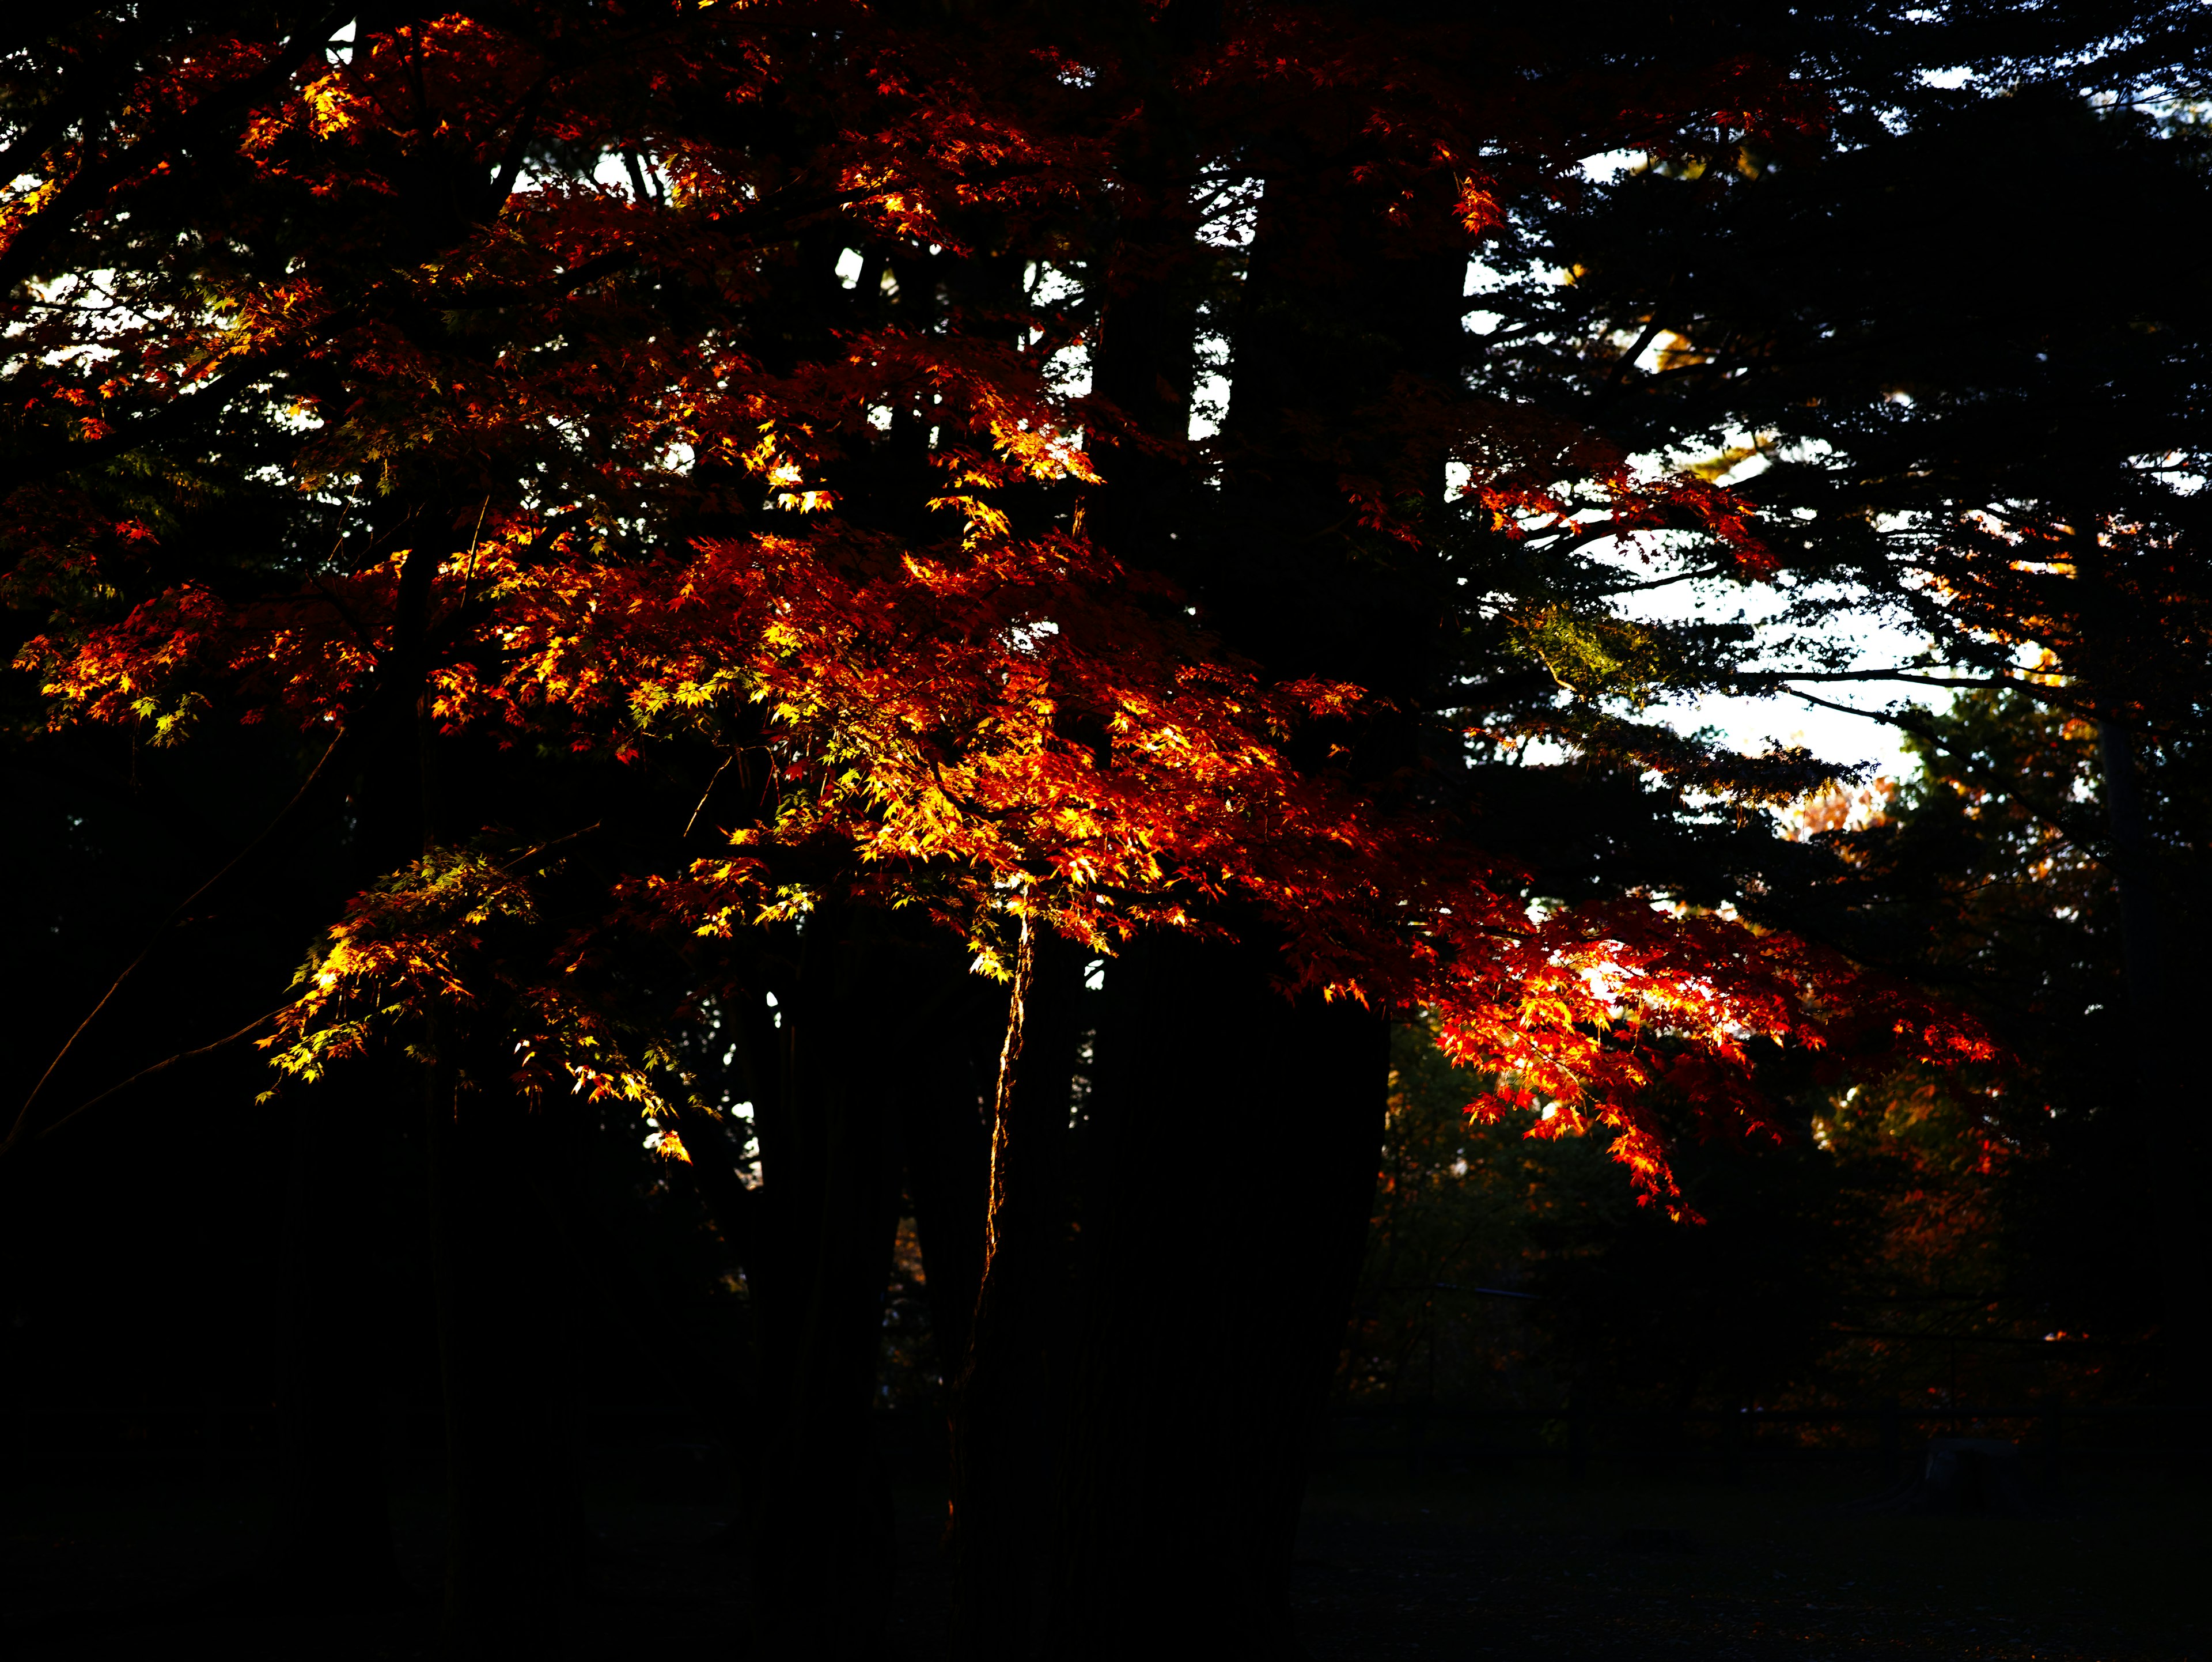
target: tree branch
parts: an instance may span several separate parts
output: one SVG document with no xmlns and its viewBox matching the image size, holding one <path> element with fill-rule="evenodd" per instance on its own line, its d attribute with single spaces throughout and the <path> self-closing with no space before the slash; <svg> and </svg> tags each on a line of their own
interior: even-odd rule
<svg viewBox="0 0 2212 1662">
<path fill-rule="evenodd" d="M 76 1044 L 143 963 L 173 926 L 194 905 L 224 881 L 250 857 L 259 850 L 304 802 L 353 732 L 349 728 L 335 737 L 297 791 L 272 819 L 227 863 L 182 900 L 157 924 L 140 952 L 115 978 L 51 1060 L 20 1108 L 5 1141 L 0 1141 L 0 1155 L 3 1155 L 23 1141 L 34 1105 Z"/>
<path fill-rule="evenodd" d="M 176 1054 L 141 1070 L 88 1099 L 29 1138 L 20 1141 L 21 1122 L 4 1143 L 0 1141 L 0 1159 L 21 1148 L 27 1148 L 44 1141 L 94 1107 L 143 1081 L 160 1074 L 180 1063 L 204 1056 L 236 1042 L 272 1021 L 283 1010 L 281 1006 L 258 1017 L 240 1029 L 204 1045 Z"/>
</svg>

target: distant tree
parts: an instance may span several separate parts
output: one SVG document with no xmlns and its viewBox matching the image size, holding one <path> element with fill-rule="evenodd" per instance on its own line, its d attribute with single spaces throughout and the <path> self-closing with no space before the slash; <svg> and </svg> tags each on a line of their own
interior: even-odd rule
<svg viewBox="0 0 2212 1662">
<path fill-rule="evenodd" d="M 2195 975 L 2179 946 L 2205 908 L 2204 830 L 2193 759 L 2209 696 L 2203 468 L 2204 274 L 2187 263 L 2116 261 L 2089 233 L 2010 235 L 1996 227 L 2191 222 L 2206 210 L 2206 173 L 2197 126 L 2146 113 L 2202 79 L 2202 28 L 2153 9 L 2135 27 L 2177 30 L 2159 67 L 2100 53 L 2085 31 L 2083 61 L 2036 71 L 1998 56 L 1962 91 L 1914 87 L 1860 144 L 1820 161 L 1781 158 L 1723 184 L 1658 166 L 1622 180 L 1583 227 L 1578 308 L 1589 328 L 1636 335 L 1657 358 L 1620 367 L 1613 395 L 1662 442 L 1702 432 L 1771 529 L 1770 543 L 1796 583 L 1793 619 L 1808 632 L 1796 670 L 1745 667 L 1735 684 L 1823 701 L 1852 682 L 2000 689 L 2094 735 L 2100 825 L 2054 805 L 2069 849 L 2091 856 L 2111 880 L 2125 943 L 2128 1051 L 2158 1119 L 2145 1124 L 2143 1184 L 2161 1226 L 2173 1382 L 2185 1391 L 2203 1331 L 2201 1202 L 2183 1176 L 2200 1159 L 2193 1071 L 2177 1046 Z M 1869 667 L 1843 662 L 1816 635 L 1851 608 L 1885 610 L 1929 641 L 1918 661 Z M 1991 228 L 2002 258 L 1938 258 L 1968 225 Z M 1893 719 L 1936 742 L 1928 726 L 1893 710 Z"/>
<path fill-rule="evenodd" d="M 2132 1050 L 2125 922 L 2106 839 L 2109 823 L 2096 726 L 2023 691 L 1964 692 L 1948 711 L 1919 717 L 1909 743 L 1921 770 L 1873 825 L 1828 834 L 1854 866 L 1853 923 L 1864 947 L 1977 1013 L 2005 1049 L 2006 1066 L 1971 1081 L 1933 1079 L 1913 1069 L 1874 1080 L 1832 1110 L 1835 1146 L 1848 1159 L 1892 1151 L 1942 1202 L 1899 1227 L 1927 1239 L 1925 1263 L 1897 1267 L 1909 1280 L 1970 1284 L 2002 1332 L 2038 1339 L 2052 1331 L 2129 1343 L 2159 1320 L 2164 1291 L 2139 1268 L 2160 1251 L 2160 1217 L 2142 1205 L 2144 1154 L 2174 1104 L 2147 1096 L 2127 1058 Z M 2150 833 L 2166 846 L 2186 848 L 2196 770 L 2185 744 L 2162 755 Z M 2141 1370 L 2106 1357 L 2100 1390 L 2140 1388 Z M 1946 1229 L 1940 1216 L 1949 1207 L 1969 1221 Z"/>
<path fill-rule="evenodd" d="M 1633 1202 L 1610 1173 L 1601 1138 L 1544 1135 L 1553 1126 L 1533 1113 L 1498 1125 L 1469 1125 L 1458 1107 L 1484 1083 L 1453 1070 L 1418 1021 L 1394 1033 L 1393 1092 L 1376 1214 L 1342 1387 L 1352 1399 L 1555 1409 L 1568 1403 L 1680 1411 L 1778 1402 L 1804 1385 L 1837 1318 L 1837 1296 L 1858 1279 L 1863 1210 L 1809 1123 L 1785 1122 L 1765 1135 L 1682 1139 L 1674 1172 L 1704 1223 L 1688 1230 Z"/>
</svg>

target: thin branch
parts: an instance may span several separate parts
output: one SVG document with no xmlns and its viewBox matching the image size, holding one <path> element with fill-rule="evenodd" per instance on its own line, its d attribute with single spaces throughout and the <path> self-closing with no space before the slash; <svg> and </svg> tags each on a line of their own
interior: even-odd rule
<svg viewBox="0 0 2212 1662">
<path fill-rule="evenodd" d="M 990 1153 L 984 1263 L 978 1294 L 978 1316 L 999 1263 L 1008 1204 L 1007 1162 L 1020 1062 L 1024 1042 L 1026 1008 L 1032 992 L 1035 973 L 1035 917 L 1032 910 L 1022 911 L 1008 1020 L 1002 1044 L 994 1104 L 994 1126 Z M 971 1326 L 970 1371 L 973 1367 L 975 1327 Z"/>
<path fill-rule="evenodd" d="M 0 460 L 0 488 L 7 489 L 60 472 L 70 472 L 99 464 L 160 440 L 173 428 L 204 412 L 226 411 L 234 389 L 251 387 L 303 355 L 310 343 L 299 341 L 264 354 L 240 352 L 225 360 L 228 367 L 199 380 L 197 391 L 171 396 L 151 412 L 126 420 L 118 415 L 106 436 L 95 439 L 46 436 L 21 446 Z M 325 335 L 335 332 L 347 315 L 343 310 L 320 325 Z"/>
<path fill-rule="evenodd" d="M 86 123 L 86 143 L 91 141 L 94 100 L 112 92 L 131 67 L 127 53 L 118 50 L 91 64 L 82 64 L 63 77 L 62 94 L 23 126 L 4 150 L 0 150 L 0 179 L 13 180 L 31 170 L 34 161 L 59 143 L 71 125 L 82 119 Z"/>
<path fill-rule="evenodd" d="M 1808 704 L 1878 721 L 1909 734 L 1931 747 L 1963 762 L 1971 762 L 1971 755 L 1945 742 L 1930 725 L 1887 710 L 1868 710 L 1825 699 L 1792 686 L 1784 690 Z M 2063 847 L 2080 847 L 2071 829 L 2060 821 L 2039 812 L 2015 795 L 2011 798 L 2037 825 L 2057 835 Z M 1976 776 L 1971 770 L 1966 774 L 1969 780 L 2001 794 L 2000 787 Z M 2095 860 L 2094 850 L 2083 850 Z"/>
<path fill-rule="evenodd" d="M 737 759 L 738 752 L 734 747 L 729 757 L 725 758 L 711 777 L 682 833 L 682 838 L 688 838 L 708 802 L 714 788 L 722 774 Z"/>
<path fill-rule="evenodd" d="M 639 263 L 642 254 L 635 248 L 619 248 L 569 267 L 554 282 L 540 284 L 486 284 L 455 296 L 441 296 L 434 292 L 426 297 L 428 303 L 441 311 L 455 312 L 501 308 L 535 301 L 550 301 L 561 299 L 600 277 L 624 271 Z"/>
<path fill-rule="evenodd" d="M 1675 583 L 1724 575 L 1735 568 L 1725 563 L 1717 563 L 1709 566 L 1680 573 L 1677 575 L 1598 591 L 1597 598 L 1610 598 L 1616 595 L 1648 591 L 1669 586 Z"/>
<path fill-rule="evenodd" d="M 76 1106 L 21 1145 L 27 1148 L 44 1141 L 94 1107 L 143 1081 L 160 1074 L 180 1063 L 204 1056 L 246 1037 L 276 1019 L 285 1007 L 281 1006 L 261 1015 L 240 1029 L 204 1045 L 176 1054 L 137 1072 Z M 6 1143 L 0 1143 L 0 1156 L 3 1156 L 18 1146 L 13 1135 Z"/>
<path fill-rule="evenodd" d="M 586 836 L 599 829 L 602 822 L 593 823 L 536 846 L 501 865 L 500 871 L 510 874 L 550 849 Z"/>
<path fill-rule="evenodd" d="M 1983 677 L 1936 676 L 1914 673 L 1904 667 L 1856 671 L 1806 672 L 1778 671 L 1737 671 L 1732 678 L 1739 682 L 1781 685 L 1800 680 L 1828 683 L 1862 683 L 1884 680 L 1920 685 L 1972 690 L 2007 685 L 2046 697 L 2059 691 L 2027 679 L 1999 674 Z"/>
<path fill-rule="evenodd" d="M 465 612 L 469 602 L 483 527 L 488 510 L 489 496 L 489 492 L 483 502 L 469 549 L 459 612 Z"/>
<path fill-rule="evenodd" d="M 1903 717 L 1887 710 L 1869 710 L 1826 699 L 1786 685 L 1783 690 L 1808 703 L 1833 711 L 1852 715 L 1893 727 L 1943 749 L 1931 729 L 1923 723 Z"/>
<path fill-rule="evenodd" d="M 349 736 L 349 729 L 336 736 L 296 793 L 263 829 L 220 869 L 181 901 L 157 924 L 140 952 L 113 981 L 53 1056 L 21 1106 L 6 1139 L 0 1141 L 0 1155 L 7 1153 L 22 1141 L 36 1101 L 78 1040 L 143 963 L 169 930 L 189 909 L 210 892 L 251 856 L 258 851 L 306 800 Z"/>
</svg>

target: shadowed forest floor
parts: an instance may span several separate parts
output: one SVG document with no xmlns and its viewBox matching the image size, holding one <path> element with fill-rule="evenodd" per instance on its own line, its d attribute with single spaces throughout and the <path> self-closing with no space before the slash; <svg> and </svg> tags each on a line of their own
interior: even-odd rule
<svg viewBox="0 0 2212 1662">
<path fill-rule="evenodd" d="M 2212 1662 L 2206 1635 L 2203 1511 L 2182 1480 L 2111 1477 L 2083 1481 L 2051 1515 L 2022 1521 L 1912 1519 L 1841 1511 L 1869 1485 L 1848 1473 L 1774 1472 L 1733 1487 L 1691 1480 L 1444 1478 L 1427 1485 L 1328 1480 L 1316 1484 L 1301 1536 L 1295 1593 L 1303 1638 L 1315 1662 L 1376 1662 L 1411 1657 L 1765 1659 L 1964 1658 L 2046 1662 Z M 305 1620 L 273 1616 L 250 1580 L 266 1513 L 255 1491 L 15 1486 L 1 1494 L 0 1652 L 14 1658 L 297 1657 L 425 1658 L 437 1655 L 438 1510 L 427 1491 L 397 1508 L 404 1572 L 421 1594 L 411 1606 Z M 648 1504 L 611 1489 L 596 1496 L 589 1518 L 598 1538 L 587 1584 L 562 1625 L 574 1657 L 726 1658 L 742 1654 L 743 1604 L 736 1556 L 722 1544 L 726 1504 Z M 901 1491 L 896 1656 L 921 1662 L 943 1655 L 944 1590 L 937 1552 L 942 1498 L 918 1488 Z"/>
<path fill-rule="evenodd" d="M 1316 1490 L 1300 1539 L 1298 1596 L 1305 1641 L 1317 1662 L 1356 1662 L 1404 1657 L 1801 1659 L 1859 1658 L 2190 1659 L 2206 1659 L 2203 1514 L 2167 1484 L 2086 1483 L 2050 1517 L 2016 1520 L 1923 1519 L 1846 1513 L 1839 1505 L 1868 1488 L 1841 1476 L 1795 1474 L 1735 1488 L 1682 1482 L 1442 1486 L 1428 1493 Z M 1622 1545 L 1626 1532 L 1669 1531 L 1668 1550 L 1637 1550 Z"/>
</svg>

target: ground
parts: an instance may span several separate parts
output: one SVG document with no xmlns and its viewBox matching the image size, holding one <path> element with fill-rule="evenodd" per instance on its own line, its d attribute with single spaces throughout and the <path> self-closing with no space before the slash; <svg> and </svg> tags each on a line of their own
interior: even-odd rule
<svg viewBox="0 0 2212 1662">
<path fill-rule="evenodd" d="M 2203 1534 L 2199 1515 L 2164 1482 L 2086 1481 L 2049 1516 L 2014 1519 L 1914 1518 L 1849 1510 L 1867 1487 L 1844 1473 L 1757 1476 L 1742 1484 L 1595 1477 L 1583 1485 L 1511 1482 L 1439 1484 L 1425 1491 L 1317 1489 L 1302 1531 L 1297 1598 L 1306 1642 L 1317 1662 L 1373 1662 L 1413 1657 L 1587 1659 L 1698 1658 L 1712 1662 L 1926 1658 L 2130 1659 L 2205 1658 Z"/>
<path fill-rule="evenodd" d="M 1594 1471 L 1580 1483 L 1546 1471 L 1492 1471 L 1412 1481 L 1379 1470 L 1326 1472 L 1315 1482 L 1299 1542 L 1294 1595 L 1302 1640 L 1316 1662 L 1392 1662 L 1408 1658 L 1540 1658 L 1547 1662 L 1681 1657 L 1714 1662 L 1928 1658 L 2081 1662 L 2209 1662 L 2203 1530 L 2196 1479 L 2175 1470 L 2081 1474 L 2042 1516 L 2007 1519 L 1917 1518 L 1853 1509 L 1871 1487 L 1863 1471 L 1793 1468 L 1754 1471 L 1735 1484 L 1700 1475 Z M 252 1580 L 267 1507 L 252 1482 L 118 1482 L 11 1484 L 0 1495 L 0 1531 L 7 1543 L 0 1653 L 17 1659 L 428 1657 L 436 1654 L 439 1513 L 430 1488 L 402 1496 L 398 1518 L 404 1569 L 421 1593 L 411 1605 L 302 1623 L 270 1615 Z M 743 1604 L 726 1502 L 647 1501 L 632 1487 L 606 1483 L 591 1495 L 595 1561 L 568 1630 L 579 1657 L 742 1657 Z M 900 1491 L 899 1618 L 891 1654 L 917 1662 L 942 1654 L 941 1495 L 915 1486 Z"/>
</svg>

